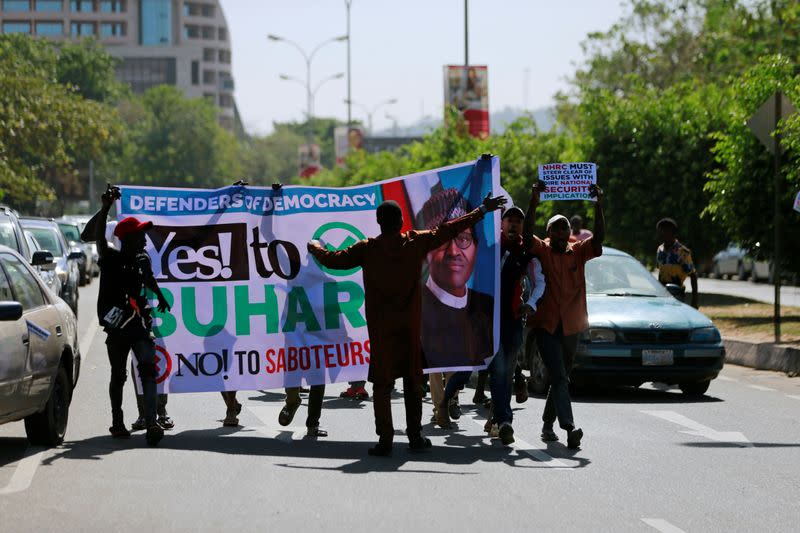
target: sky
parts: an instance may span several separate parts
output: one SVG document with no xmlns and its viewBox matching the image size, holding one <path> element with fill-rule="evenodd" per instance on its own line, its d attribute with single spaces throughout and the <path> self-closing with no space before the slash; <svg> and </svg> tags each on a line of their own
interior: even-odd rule
<svg viewBox="0 0 800 533">
<path fill-rule="evenodd" d="M 411 124 L 426 116 L 441 117 L 444 97 L 443 65 L 464 63 L 464 0 L 351 0 L 351 52 L 352 100 L 371 109 L 387 100 L 396 99 L 397 103 L 383 106 L 372 114 L 375 131 L 391 127 L 393 122 L 387 115 L 395 117 L 399 126 Z M 583 57 L 580 44 L 590 32 L 607 30 L 623 13 L 622 0 L 469 0 L 469 64 L 488 65 L 490 111 L 510 107 L 534 110 L 552 105 L 552 95 L 567 87 L 567 79 Z M 323 41 L 346 34 L 346 0 L 221 0 L 231 34 L 236 101 L 246 130 L 253 135 L 271 133 L 273 122 L 302 121 L 307 108 L 304 85 L 279 79 L 282 74 L 305 80 L 305 62 L 299 51 L 286 43 L 267 40 L 270 33 L 295 42 L 308 52 Z M 347 77 L 323 83 L 314 97 L 314 116 L 346 119 Z M 321 47 L 311 63 L 312 87 L 328 76 L 347 72 L 346 42 L 333 42 Z M 367 122 L 367 115 L 361 107 L 353 105 L 353 119 Z M 524 90 L 527 69 L 528 91 Z"/>
</svg>

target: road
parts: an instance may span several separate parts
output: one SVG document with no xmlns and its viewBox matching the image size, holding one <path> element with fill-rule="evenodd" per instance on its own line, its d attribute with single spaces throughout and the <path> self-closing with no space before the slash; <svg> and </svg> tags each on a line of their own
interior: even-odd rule
<svg viewBox="0 0 800 533">
<path fill-rule="evenodd" d="M 392 459 L 370 458 L 365 451 L 375 439 L 370 401 L 360 405 L 337 398 L 342 385 L 329 386 L 322 421 L 331 436 L 317 441 L 303 439 L 304 407 L 287 430 L 276 423 L 283 395 L 276 391 L 239 393 L 244 406 L 240 428 L 222 429 L 223 403 L 218 394 L 171 395 L 168 408 L 177 425 L 156 448 L 147 448 L 141 432 L 128 441 L 113 441 L 107 434 L 110 418 L 107 395 L 108 367 L 102 333 L 97 331 L 93 316 L 96 281 L 81 294 L 80 325 L 86 362 L 74 397 L 65 445 L 51 450 L 27 447 L 21 422 L 0 426 L 0 531 L 218 531 L 278 531 L 301 527 L 334 531 L 413 531 L 452 530 L 524 531 L 797 531 L 800 515 L 800 379 L 728 365 L 701 401 L 689 401 L 675 390 L 651 386 L 610 391 L 575 399 L 575 413 L 586 434 L 582 451 L 572 452 L 561 443 L 543 444 L 538 438 L 543 400 L 537 397 L 515 407 L 516 444 L 509 449 L 487 439 L 481 430 L 486 412 L 471 405 L 471 389 L 462 394 L 465 412 L 454 432 L 434 429 L 429 423 L 431 403 L 424 404 L 425 429 L 435 445 L 430 454 L 410 454 L 398 434 Z M 130 388 L 125 395 L 127 422 L 133 422 L 134 398 Z M 398 394 L 394 401 L 396 426 L 403 428 L 402 399 Z"/>
<path fill-rule="evenodd" d="M 699 292 L 704 293 L 723 294 L 743 297 L 762 302 L 774 304 L 774 285 L 763 283 L 756 284 L 746 281 L 724 280 L 708 278 L 699 278 L 698 285 Z M 794 286 L 781 286 L 781 305 L 794 306 L 800 306 L 800 287 Z M 688 281 L 685 285 L 689 286 Z"/>
</svg>

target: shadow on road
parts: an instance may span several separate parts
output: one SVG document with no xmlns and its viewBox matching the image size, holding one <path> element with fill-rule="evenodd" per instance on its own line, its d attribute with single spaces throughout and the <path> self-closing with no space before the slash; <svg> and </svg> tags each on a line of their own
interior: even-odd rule
<svg viewBox="0 0 800 533">
<path fill-rule="evenodd" d="M 719 398 L 707 395 L 699 396 L 684 395 L 677 387 L 662 384 L 654 384 L 655 389 L 648 389 L 629 387 L 619 387 L 595 388 L 577 391 L 572 396 L 573 403 L 597 403 L 652 404 L 714 403 L 725 401 Z"/>
<path fill-rule="evenodd" d="M 24 457 L 25 453 L 29 446 L 27 439 L 23 437 L 7 437 L 5 438 L 0 438 L 0 468 L 16 462 Z"/>
<path fill-rule="evenodd" d="M 189 430 L 167 436 L 151 453 L 159 453 L 159 448 L 194 453 L 200 451 L 224 454 L 258 457 L 334 460 L 347 461 L 341 466 L 296 465 L 289 463 L 277 463 L 281 467 L 303 469 L 331 470 L 349 474 L 359 474 L 373 472 L 430 473 L 456 475 L 474 475 L 479 472 L 457 472 L 436 469 L 434 465 L 467 466 L 479 463 L 502 463 L 519 468 L 551 468 L 547 464 L 533 459 L 522 451 L 502 446 L 495 442 L 489 442 L 482 436 L 470 436 L 451 431 L 446 437 L 447 447 L 436 446 L 423 453 L 411 453 L 403 436 L 397 435 L 392 457 L 378 458 L 367 456 L 367 450 L 374 442 L 313 439 L 288 440 L 263 436 L 254 428 L 214 428 L 213 429 Z M 101 460 L 110 454 L 146 447 L 143 436 L 136 434 L 129 440 L 115 440 L 104 434 L 81 441 L 66 442 L 57 452 L 43 461 L 45 467 L 61 460 Z M 574 456 L 577 452 L 549 445 L 546 452 L 555 459 L 570 462 L 572 468 L 582 468 L 591 464 L 589 459 Z M 431 465 L 424 469 L 402 469 L 406 463 Z"/>
</svg>

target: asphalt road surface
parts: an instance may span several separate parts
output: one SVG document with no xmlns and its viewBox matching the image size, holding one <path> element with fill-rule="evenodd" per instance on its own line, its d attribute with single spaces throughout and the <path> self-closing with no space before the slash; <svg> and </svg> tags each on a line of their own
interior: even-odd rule
<svg viewBox="0 0 800 533">
<path fill-rule="evenodd" d="M 317 440 L 304 440 L 305 406 L 299 410 L 291 428 L 279 427 L 276 417 L 283 401 L 281 391 L 251 391 L 238 394 L 244 406 L 240 428 L 221 428 L 225 408 L 218 393 L 171 395 L 168 408 L 177 425 L 156 448 L 148 448 L 140 432 L 128 441 L 112 440 L 107 433 L 110 420 L 107 386 L 109 371 L 102 332 L 97 329 L 94 313 L 96 281 L 81 294 L 80 331 L 86 361 L 72 404 L 66 442 L 57 449 L 28 448 L 21 422 L 0 426 L 0 531 L 289 531 L 294 529 L 336 531 L 681 531 L 799 531 L 800 515 L 800 378 L 728 366 L 703 399 L 690 401 L 675 390 L 656 386 L 608 391 L 577 398 L 573 410 L 585 433 L 583 450 L 569 451 L 562 442 L 546 445 L 538 439 L 543 400 L 537 397 L 515 407 L 516 444 L 509 448 L 487 438 L 482 429 L 486 412 L 471 405 L 471 388 L 461 394 L 465 412 L 453 432 L 430 426 L 431 403 L 424 406 L 425 429 L 435 445 L 430 453 L 410 454 L 398 433 L 392 458 L 370 458 L 365 451 L 375 440 L 371 401 L 359 404 L 337 398 L 343 385 L 328 386 L 322 422 L 331 436 Z M 130 387 L 125 394 L 126 422 L 134 421 L 134 396 Z M 402 396 L 394 397 L 396 427 L 403 428 Z"/>
<path fill-rule="evenodd" d="M 701 293 L 723 294 L 742 297 L 770 304 L 774 304 L 774 285 L 763 283 L 752 283 L 748 281 L 724 280 L 708 278 L 700 278 L 698 281 L 698 288 Z M 794 306 L 800 306 L 800 287 L 782 285 L 781 290 L 781 305 Z M 689 292 L 690 286 L 687 280 L 686 285 Z"/>
</svg>

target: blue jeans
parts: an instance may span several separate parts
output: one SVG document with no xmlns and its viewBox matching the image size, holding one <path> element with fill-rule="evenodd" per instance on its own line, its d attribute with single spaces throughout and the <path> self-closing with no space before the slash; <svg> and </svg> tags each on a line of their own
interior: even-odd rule
<svg viewBox="0 0 800 533">
<path fill-rule="evenodd" d="M 493 359 L 489 367 L 490 377 L 490 387 L 492 400 L 493 420 L 496 424 L 511 423 L 513 419 L 513 412 L 511 408 L 512 380 L 517 358 L 517 353 L 522 342 L 522 322 L 514 321 L 501 330 L 501 338 L 500 349 Z"/>
</svg>

